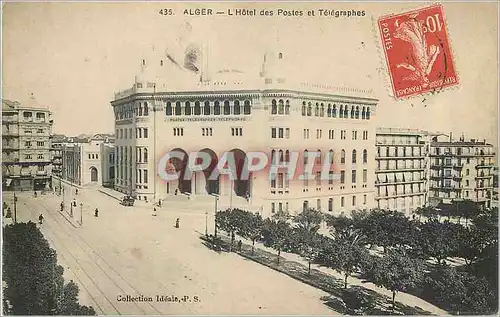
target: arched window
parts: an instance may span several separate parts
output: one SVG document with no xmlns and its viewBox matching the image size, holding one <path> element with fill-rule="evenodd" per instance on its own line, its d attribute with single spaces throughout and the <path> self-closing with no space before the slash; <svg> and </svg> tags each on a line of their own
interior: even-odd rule
<svg viewBox="0 0 500 317">
<path fill-rule="evenodd" d="M 355 117 L 357 119 L 359 119 L 359 106 L 356 106 Z"/>
<path fill-rule="evenodd" d="M 146 101 L 144 104 L 144 113 L 143 111 L 144 116 L 148 116 L 148 112 L 149 108 L 148 109 L 148 104 Z"/>
<path fill-rule="evenodd" d="M 315 108 L 315 113 L 314 114 L 315 116 L 319 116 L 319 105 L 317 102 Z"/>
<path fill-rule="evenodd" d="M 220 103 L 219 101 L 215 101 L 214 104 L 214 115 L 220 115 L 221 113 Z"/>
<path fill-rule="evenodd" d="M 288 100 L 286 100 L 285 105 L 285 114 L 288 115 L 290 114 L 290 101 Z"/>
<path fill-rule="evenodd" d="M 247 115 L 251 114 L 251 105 L 249 100 L 245 100 L 244 103 L 244 114 Z"/>
<path fill-rule="evenodd" d="M 328 211 L 331 212 L 333 211 L 333 198 L 329 198 L 328 203 Z"/>
<path fill-rule="evenodd" d="M 335 103 L 333 106 L 332 113 L 332 117 L 334 117 L 334 119 L 337 115 L 337 111 Z"/>
<path fill-rule="evenodd" d="M 307 112 L 307 116 L 311 116 L 312 114 L 312 105 L 310 101 L 308 104 Z"/>
<path fill-rule="evenodd" d="M 271 152 L 271 161 L 274 166 L 277 162 L 276 151 L 273 149 Z"/>
<path fill-rule="evenodd" d="M 204 115 L 210 115 L 211 111 L 210 107 L 210 103 L 209 101 L 205 101 L 204 104 Z"/>
<path fill-rule="evenodd" d="M 346 104 L 344 107 L 344 118 L 348 118 L 349 116 L 349 112 L 348 107 Z"/>
<path fill-rule="evenodd" d="M 355 118 L 355 110 L 354 106 L 351 106 L 351 119 Z"/>
<path fill-rule="evenodd" d="M 308 205 L 308 201 L 306 200 L 304 201 L 303 202 L 303 211 L 304 211 L 308 210 L 309 206 Z"/>
<path fill-rule="evenodd" d="M 144 148 L 143 155 L 143 162 L 146 163 L 148 162 L 148 152 L 147 148 Z"/>
<path fill-rule="evenodd" d="M 285 153 L 285 160 L 283 161 L 287 162 L 290 162 L 290 154 L 289 150 L 286 150 Z"/>
<path fill-rule="evenodd" d="M 271 114 L 277 114 L 277 104 L 275 99 L 273 99 L 271 103 Z"/>
<path fill-rule="evenodd" d="M 141 162 L 142 156 L 142 151 L 140 147 L 136 148 L 138 149 L 138 152 L 136 152 L 136 156 L 137 154 L 136 158 L 137 162 Z"/>
<path fill-rule="evenodd" d="M 173 112 L 172 105 L 170 101 L 169 100 L 166 104 L 165 110 L 166 112 L 166 116 L 171 116 Z"/>
<path fill-rule="evenodd" d="M 370 119 L 370 109 L 368 106 L 366 114 L 366 119 Z"/>
<path fill-rule="evenodd" d="M 277 163 L 282 163 L 284 160 L 284 154 L 283 150 L 279 150 L 279 162 Z"/>
<path fill-rule="evenodd" d="M 308 150 L 305 150 L 304 153 L 303 162 L 304 166 L 306 166 L 308 161 Z"/>
<path fill-rule="evenodd" d="M 191 115 L 191 106 L 189 101 L 186 101 L 185 104 L 185 113 L 183 114 L 187 115 Z"/>
<path fill-rule="evenodd" d="M 352 150 L 352 163 L 355 164 L 356 164 L 357 159 L 356 156 L 357 152 L 356 154 L 356 150 Z"/>
<path fill-rule="evenodd" d="M 200 115 L 201 113 L 201 108 L 200 103 L 199 101 L 195 101 L 194 111 L 194 115 Z"/>
<path fill-rule="evenodd" d="M 139 103 L 138 108 L 138 116 L 142 116 L 143 114 L 143 110 L 142 105 L 143 104 Z"/>
<path fill-rule="evenodd" d="M 331 117 L 332 115 L 332 109 L 331 104 L 328 104 L 327 113 L 327 117 Z"/>
<path fill-rule="evenodd" d="M 284 102 L 281 98 L 278 102 L 278 114 L 282 114 L 280 115 L 284 114 Z"/>
<path fill-rule="evenodd" d="M 361 118 L 364 119 L 365 119 L 366 115 L 366 108 L 367 107 L 363 106 L 361 116 L 362 114 Z"/>
<path fill-rule="evenodd" d="M 175 110 L 175 114 L 176 116 L 180 116 L 182 113 L 181 102 L 177 101 L 176 103 Z"/>
<path fill-rule="evenodd" d="M 340 162 L 341 164 L 345 164 L 345 151 L 343 148 L 341 151 L 341 158 Z"/>
<path fill-rule="evenodd" d="M 321 161 L 322 153 L 320 149 L 318 149 L 317 152 L 318 153 L 316 158 L 316 162 L 317 164 L 321 164 Z"/>
<path fill-rule="evenodd" d="M 306 116 L 306 103 L 307 102 L 303 101 L 302 106 L 302 116 Z"/>
<path fill-rule="evenodd" d="M 343 110 L 343 105 L 340 105 L 339 116 L 339 118 L 343 118 L 344 111 Z"/>
<path fill-rule="evenodd" d="M 230 104 L 228 100 L 225 100 L 224 103 L 223 114 L 226 115 L 230 115 L 231 113 L 230 108 Z"/>
<path fill-rule="evenodd" d="M 324 117 L 325 111 L 324 105 L 325 104 L 321 103 L 320 114 L 321 117 Z"/>
<path fill-rule="evenodd" d="M 334 160 L 334 152 L 331 148 L 329 151 L 329 158 L 330 164 L 333 164 Z"/>
<path fill-rule="evenodd" d="M 234 111 L 234 115 L 240 115 L 241 111 L 240 101 L 239 100 L 235 100 L 233 106 L 234 108 L 233 113 Z"/>
<path fill-rule="evenodd" d="M 367 151 L 365 148 L 363 151 L 363 163 L 367 163 Z"/>
</svg>

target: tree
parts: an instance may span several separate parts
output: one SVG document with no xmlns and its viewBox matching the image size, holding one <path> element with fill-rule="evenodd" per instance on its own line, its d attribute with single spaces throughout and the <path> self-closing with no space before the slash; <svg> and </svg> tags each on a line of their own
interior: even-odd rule
<svg viewBox="0 0 500 317">
<path fill-rule="evenodd" d="M 265 245 L 270 247 L 277 251 L 277 263 L 279 266 L 280 260 L 280 255 L 282 250 L 289 244 L 290 244 L 291 228 L 287 220 L 291 217 L 285 212 L 278 212 L 271 217 L 264 220 L 262 229 L 263 228 L 262 232 Z"/>
<path fill-rule="evenodd" d="M 485 278 L 478 278 L 466 272 L 462 272 L 454 268 L 447 266 L 443 266 L 432 272 L 427 279 L 425 290 L 426 295 L 433 299 L 431 300 L 438 304 L 446 310 L 454 314 L 492 314 L 496 309 L 490 306 L 494 296 Z"/>
<path fill-rule="evenodd" d="M 18 315 L 96 315 L 92 307 L 81 306 L 77 301 L 78 287 L 71 281 L 64 285 L 63 268 L 57 264 L 56 252 L 50 246 L 34 222 L 20 223 L 5 226 L 3 232 L 3 276 L 6 286 L 4 290 L 4 313 Z"/>
<path fill-rule="evenodd" d="M 397 292 L 406 290 L 411 288 L 415 288 L 423 282 L 425 265 L 422 261 L 413 259 L 407 256 L 404 248 L 396 248 L 388 251 L 386 255 L 375 262 L 372 276 L 374 284 L 380 287 L 384 287 L 392 292 L 392 309 L 395 310 L 395 297 Z"/>
<path fill-rule="evenodd" d="M 326 258 L 326 264 L 338 272 L 344 274 L 344 288 L 347 288 L 347 278 L 350 276 L 360 268 L 364 258 L 368 258 L 370 255 L 364 246 L 365 238 L 359 229 L 352 229 L 352 228 L 346 231 L 338 232 L 335 235 L 335 239 L 331 240 L 329 244 L 322 251 L 326 253 L 322 258 Z"/>
<path fill-rule="evenodd" d="M 431 257 L 437 260 L 438 265 L 442 265 L 444 260 L 450 256 L 457 254 L 459 248 L 460 234 L 462 230 L 462 226 L 460 225 L 447 222 L 441 223 L 435 220 L 432 220 L 420 225 L 420 232 L 418 242 L 418 248 L 421 254 L 424 258 Z"/>
<path fill-rule="evenodd" d="M 323 215 L 320 211 L 310 208 L 308 208 L 297 215 L 293 219 L 296 224 L 296 227 L 301 228 L 308 232 L 315 233 L 319 230 L 321 222 L 323 221 Z"/>
<path fill-rule="evenodd" d="M 293 233 L 293 242 L 295 242 L 298 253 L 308 261 L 308 274 L 310 275 L 312 261 L 314 261 L 319 253 L 319 244 L 320 240 L 317 232 L 320 228 L 320 225 L 323 220 L 323 215 L 320 211 L 313 209 L 307 209 L 294 217 L 295 227 Z"/>
<path fill-rule="evenodd" d="M 217 212 L 216 217 L 216 222 L 217 228 L 227 232 L 230 237 L 230 241 L 229 252 L 233 251 L 232 250 L 232 246 L 234 245 L 235 233 L 239 231 L 243 228 L 243 224 L 246 217 L 246 211 L 239 209 L 235 208 L 231 209 L 225 209 L 227 210 Z"/>
<path fill-rule="evenodd" d="M 419 215 L 419 221 L 420 221 L 422 216 L 423 216 L 429 219 L 433 219 L 437 218 L 438 214 L 435 208 L 428 206 L 424 206 L 426 207 L 418 207 L 415 211 L 415 213 Z"/>
<path fill-rule="evenodd" d="M 255 247 L 255 241 L 262 239 L 262 234 L 263 220 L 260 214 L 254 214 L 247 212 L 244 217 L 242 225 L 239 234 L 243 237 L 252 241 L 252 255 L 254 255 Z"/>
</svg>

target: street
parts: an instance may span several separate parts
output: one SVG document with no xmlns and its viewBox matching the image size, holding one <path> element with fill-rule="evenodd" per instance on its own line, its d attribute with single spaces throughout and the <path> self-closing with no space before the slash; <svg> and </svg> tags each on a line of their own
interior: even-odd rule
<svg viewBox="0 0 500 317">
<path fill-rule="evenodd" d="M 158 210 L 158 216 L 152 216 L 152 208 L 142 207 L 126 207 L 119 205 L 117 200 L 98 192 L 96 188 L 81 189 L 76 197 L 73 189 L 66 185 L 65 193 L 66 209 L 74 196 L 78 205 L 73 211 L 73 220 L 66 214 L 67 219 L 58 211 L 62 198 L 51 193 L 34 198 L 32 192 L 18 194 L 18 222 L 30 220 L 36 222 L 41 212 L 45 218 L 41 231 L 57 251 L 59 263 L 64 267 L 66 280 L 72 279 L 80 286 L 80 303 L 86 305 L 92 305 L 98 314 L 325 314 L 337 314 L 322 302 L 321 298 L 328 294 L 256 263 L 246 260 L 234 253 L 217 253 L 203 246 L 198 237 L 205 232 L 206 210 L 193 210 L 179 209 L 173 204 Z M 153 297 L 153 301 L 122 301 L 127 296 Z M 172 298 L 186 298 L 185 302 L 156 301 L 157 295 Z M 83 203 L 83 227 L 76 223 L 80 218 L 80 203 Z M 213 215 L 209 219 L 209 233 L 213 233 Z M 180 218 L 180 229 L 174 228 L 175 218 Z M 94 208 L 99 208 L 99 218 L 94 217 Z M 4 196 L 10 205 L 9 193 Z"/>
</svg>

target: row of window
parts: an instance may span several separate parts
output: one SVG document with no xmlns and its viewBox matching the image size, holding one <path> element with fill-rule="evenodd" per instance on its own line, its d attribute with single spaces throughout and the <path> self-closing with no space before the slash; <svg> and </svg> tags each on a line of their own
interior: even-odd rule
<svg viewBox="0 0 500 317">
<path fill-rule="evenodd" d="M 282 212 L 289 212 L 289 202 L 271 202 L 271 213 Z M 329 212 L 333 212 L 334 207 L 333 206 L 333 198 L 328 198 L 328 204 L 327 208 Z M 316 199 L 316 204 L 315 208 L 319 211 L 323 211 L 322 208 L 321 199 Z M 354 208 L 357 204 L 357 198 L 355 194 L 351 198 L 351 203 Z M 310 208 L 309 205 L 309 200 L 305 200 L 303 203 L 303 209 L 304 211 Z M 346 207 L 345 201 L 345 197 L 343 195 L 340 199 L 340 204 L 341 208 Z M 367 205 L 367 196 L 365 193 L 363 196 L 363 205 Z"/>
<path fill-rule="evenodd" d="M 136 116 L 148 116 L 149 114 L 149 106 L 147 102 L 142 103 L 140 102 L 136 105 L 132 103 L 116 106 L 114 108 L 115 118 L 116 120 L 120 120 L 124 119 L 131 118 L 135 115 Z"/>
<path fill-rule="evenodd" d="M 45 142 L 43 141 L 36 141 L 37 148 L 38 147 L 43 147 L 45 146 Z M 31 147 L 32 145 L 32 141 L 25 141 L 25 147 Z"/>
<path fill-rule="evenodd" d="M 126 139 L 130 138 L 131 139 L 134 137 L 132 133 L 132 128 L 126 129 L 127 128 L 123 129 L 117 129 L 116 132 L 117 139 Z M 148 138 L 148 128 L 136 128 L 135 131 L 135 138 Z"/>
<path fill-rule="evenodd" d="M 364 106 L 362 107 L 358 106 L 340 105 L 338 109 L 338 118 L 344 118 L 359 119 L 361 113 L 361 119 L 370 119 L 370 107 Z M 302 106 L 302 116 L 312 116 L 313 104 L 310 102 L 303 101 Z M 316 102 L 314 109 L 314 116 L 319 117 L 325 117 L 325 104 Z M 337 118 L 337 105 L 329 103 L 326 107 L 326 113 L 327 117 Z"/>
<path fill-rule="evenodd" d="M 271 157 L 274 163 L 275 164 L 279 164 L 282 162 L 290 162 L 290 150 L 274 149 L 271 152 Z M 309 152 L 308 150 L 304 150 L 303 159 L 303 164 L 306 165 L 309 163 L 309 157 L 314 158 L 315 160 L 315 164 L 321 164 L 322 160 L 322 152 L 319 148 L 316 152 Z M 357 150 L 353 149 L 351 153 L 351 163 L 356 164 L 357 162 Z M 343 148 L 341 151 L 340 163 L 345 165 L 346 161 L 346 152 Z M 366 165 L 368 158 L 366 148 L 362 152 L 362 163 Z M 328 156 L 331 165 L 334 161 L 334 152 L 332 148 L 328 152 Z"/>
<path fill-rule="evenodd" d="M 33 132 L 33 130 L 29 129 L 25 129 L 24 132 L 26 134 L 32 134 Z M 42 134 L 46 131 L 43 129 L 36 129 L 36 133 L 41 134 Z"/>
<path fill-rule="evenodd" d="M 384 152 L 381 147 L 378 147 L 378 156 L 381 157 L 406 157 L 423 156 L 424 154 L 421 147 L 386 147 Z"/>
<path fill-rule="evenodd" d="M 310 139 L 310 130 L 308 129 L 303 129 L 303 138 L 306 139 Z M 340 139 L 342 140 L 346 140 L 347 138 L 347 131 L 345 130 L 340 130 Z M 357 140 L 358 138 L 358 131 L 356 130 L 352 130 L 351 133 L 351 139 L 353 140 Z M 316 139 L 321 139 L 323 134 L 322 133 L 323 129 L 316 129 Z M 330 139 L 335 139 L 335 130 L 331 129 L 327 131 L 329 132 L 328 137 Z M 362 131 L 362 139 L 364 140 L 368 140 L 368 131 Z"/>
<path fill-rule="evenodd" d="M 88 155 L 88 159 L 98 159 L 99 157 L 97 153 L 89 153 Z"/>
<path fill-rule="evenodd" d="M 24 158 L 27 160 L 33 159 L 34 156 L 31 154 L 25 154 Z M 39 159 L 43 160 L 44 158 L 44 154 L 37 154 L 37 159 Z"/>
<path fill-rule="evenodd" d="M 251 115 L 251 100 L 246 100 L 242 101 L 238 100 L 231 100 L 233 101 L 226 100 L 222 102 L 217 100 L 213 102 L 206 100 L 201 105 L 200 101 L 196 101 L 193 103 L 189 101 L 182 102 L 178 101 L 174 103 L 167 101 L 165 107 L 165 116 L 195 115 L 245 115 Z"/>
<path fill-rule="evenodd" d="M 437 155 L 440 155 L 441 153 L 446 154 L 454 154 L 458 155 L 467 154 L 484 155 L 493 153 L 493 149 L 491 147 L 485 148 L 481 148 L 463 147 L 465 148 L 457 147 L 446 147 L 448 148 L 440 147 L 434 147 L 433 153 Z"/>
</svg>

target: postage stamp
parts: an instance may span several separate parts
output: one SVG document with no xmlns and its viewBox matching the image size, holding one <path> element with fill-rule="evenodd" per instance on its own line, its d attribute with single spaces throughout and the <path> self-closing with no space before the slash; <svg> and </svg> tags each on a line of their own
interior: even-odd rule
<svg viewBox="0 0 500 317">
<path fill-rule="evenodd" d="M 442 5 L 434 5 L 408 12 L 378 18 L 378 25 L 388 70 L 391 81 L 393 94 L 396 100 L 427 93 L 438 92 L 445 88 L 458 85 L 459 81 L 452 56 Z"/>
</svg>

